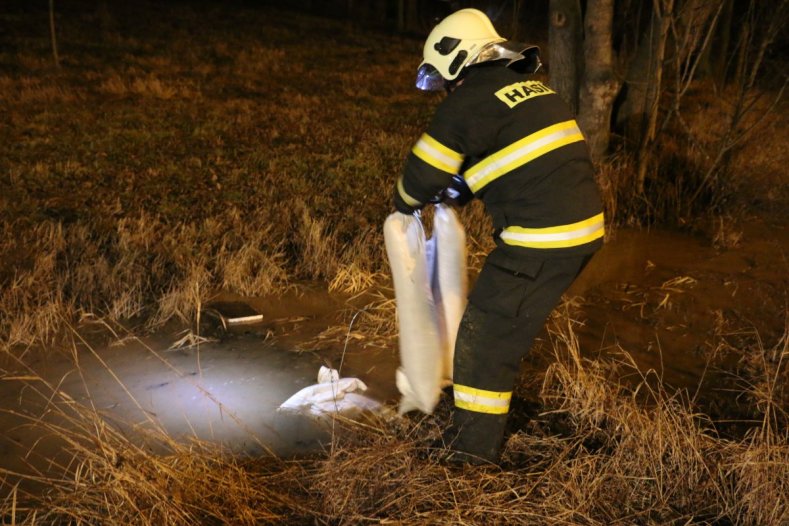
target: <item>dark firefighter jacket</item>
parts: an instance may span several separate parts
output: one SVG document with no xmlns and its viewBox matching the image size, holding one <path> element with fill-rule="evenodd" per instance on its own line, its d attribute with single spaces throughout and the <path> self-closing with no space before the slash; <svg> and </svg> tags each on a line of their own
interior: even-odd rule
<svg viewBox="0 0 789 526">
<path fill-rule="evenodd" d="M 508 259 L 557 257 L 591 254 L 601 246 L 604 231 L 602 210 L 587 147 L 574 119 L 559 96 L 543 83 L 498 64 L 469 67 L 462 83 L 441 102 L 428 129 L 409 153 L 403 174 L 396 184 L 394 200 L 398 212 L 409 213 L 420 208 L 449 186 L 453 175 L 461 174 L 474 196 L 481 199 L 492 218 L 499 255 Z"/>
</svg>

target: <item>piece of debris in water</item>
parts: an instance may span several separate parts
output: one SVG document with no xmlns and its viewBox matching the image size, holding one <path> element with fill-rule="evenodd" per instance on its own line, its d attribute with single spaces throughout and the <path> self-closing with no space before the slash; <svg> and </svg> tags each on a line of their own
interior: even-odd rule
<svg viewBox="0 0 789 526">
<path fill-rule="evenodd" d="M 243 302 L 216 302 L 206 305 L 201 311 L 201 320 L 200 324 L 201 334 L 210 335 L 221 338 L 227 335 L 232 329 L 249 327 L 261 323 L 264 317 L 248 304 Z"/>
</svg>

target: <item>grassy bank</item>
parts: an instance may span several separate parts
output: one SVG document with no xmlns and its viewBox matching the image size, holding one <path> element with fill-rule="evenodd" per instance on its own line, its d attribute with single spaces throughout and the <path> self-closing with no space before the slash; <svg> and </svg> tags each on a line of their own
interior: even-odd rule
<svg viewBox="0 0 789 526">
<path fill-rule="evenodd" d="M 332 289 L 357 291 L 388 279 L 380 226 L 391 209 L 390 191 L 407 151 L 424 128 L 439 97 L 412 90 L 414 65 L 422 43 L 415 39 L 352 28 L 349 22 L 313 18 L 290 11 L 209 4 L 197 7 L 146 5 L 130 8 L 76 2 L 57 14 L 62 68 L 55 69 L 50 53 L 46 12 L 15 4 L 2 16 L 5 28 L 0 55 L 0 108 L 8 117 L 0 128 L 0 228 L 4 241 L 1 251 L 0 337 L 5 345 L 49 343 L 58 337 L 61 319 L 76 320 L 84 312 L 154 328 L 173 317 L 190 323 L 200 305 L 219 289 L 246 295 L 273 294 L 302 279 L 326 281 Z M 689 222 L 696 216 L 711 236 L 730 243 L 747 206 L 778 209 L 786 193 L 776 183 L 783 158 L 773 146 L 787 123 L 772 114 L 755 142 L 732 160 L 744 177 L 714 183 L 702 197 L 694 197 L 703 164 L 702 152 L 677 135 L 661 146 L 664 157 L 643 195 L 634 189 L 632 160 L 620 153 L 601 167 L 599 179 L 609 220 L 614 224 L 644 224 L 655 220 Z M 702 89 L 692 125 L 706 134 L 696 140 L 711 144 L 722 131 L 726 97 L 711 100 Z M 489 224 L 480 205 L 464 211 L 472 252 L 483 253 L 490 245 Z"/>
<path fill-rule="evenodd" d="M 46 39 L 40 39 L 33 12 L 7 17 L 17 31 L 5 35 L 1 100 L 9 121 L 2 129 L 2 228 L 4 236 L 0 332 L 9 343 L 49 342 L 57 333 L 59 316 L 72 320 L 78 311 L 99 312 L 114 319 L 143 318 L 153 326 L 174 316 L 189 321 L 201 301 L 221 286 L 248 295 L 270 294 L 299 279 L 322 279 L 344 287 L 344 280 L 381 272 L 383 259 L 380 226 L 389 208 L 390 187 L 410 143 L 425 123 L 431 102 L 401 88 L 411 84 L 414 42 L 392 39 L 385 55 L 372 52 L 381 35 L 372 34 L 343 38 L 346 27 L 285 13 L 208 8 L 204 10 L 153 8 L 108 14 L 84 7 L 59 17 L 63 70 L 55 71 L 49 61 Z"/>
</svg>

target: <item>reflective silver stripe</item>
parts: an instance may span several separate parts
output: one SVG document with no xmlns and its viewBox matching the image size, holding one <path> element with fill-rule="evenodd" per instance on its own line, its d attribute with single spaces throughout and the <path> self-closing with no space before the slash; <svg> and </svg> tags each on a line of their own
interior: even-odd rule
<svg viewBox="0 0 789 526">
<path fill-rule="evenodd" d="M 508 244 L 533 248 L 557 248 L 570 247 L 584 244 L 604 236 L 604 214 L 600 213 L 588 219 L 575 223 L 544 228 L 528 228 L 513 226 L 505 228 L 500 235 L 503 241 Z"/>
<path fill-rule="evenodd" d="M 553 150 L 572 143 L 585 140 L 575 121 L 571 120 L 551 126 L 530 135 L 491 155 L 465 172 L 464 177 L 471 190 L 476 193 L 492 181 L 513 170 Z"/>
<path fill-rule="evenodd" d="M 426 133 L 420 138 L 412 150 L 415 155 L 427 163 L 443 171 L 454 175 L 457 173 L 463 161 L 463 155 L 447 147 Z"/>
<path fill-rule="evenodd" d="M 500 392 L 483 390 L 461 385 L 454 384 L 454 392 L 455 406 L 459 408 L 471 411 L 492 414 L 506 414 L 509 408 L 512 392 Z"/>
</svg>

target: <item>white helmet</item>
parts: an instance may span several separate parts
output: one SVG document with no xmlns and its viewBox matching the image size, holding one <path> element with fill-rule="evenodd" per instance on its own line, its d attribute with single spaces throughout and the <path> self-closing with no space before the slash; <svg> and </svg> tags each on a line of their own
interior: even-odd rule
<svg viewBox="0 0 789 526">
<path fill-rule="evenodd" d="M 522 51 L 526 46 L 509 42 L 498 34 L 489 18 L 481 11 L 468 7 L 451 14 L 445 18 L 431 31 L 426 40 L 423 51 L 423 61 L 418 68 L 416 87 L 422 90 L 430 91 L 443 89 L 450 82 L 456 79 L 466 66 L 493 60 L 508 59 L 511 63 L 524 58 Z M 527 48 L 537 50 L 532 45 Z"/>
</svg>

